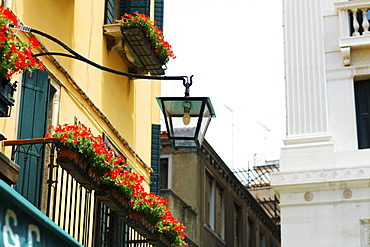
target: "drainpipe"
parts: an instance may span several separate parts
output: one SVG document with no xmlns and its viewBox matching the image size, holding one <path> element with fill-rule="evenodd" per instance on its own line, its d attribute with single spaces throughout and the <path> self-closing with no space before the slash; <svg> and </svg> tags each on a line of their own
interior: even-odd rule
<svg viewBox="0 0 370 247">
<path fill-rule="evenodd" d="M 55 90 L 55 91 L 52 97 L 52 106 L 51 119 L 50 124 L 55 127 L 57 126 L 58 122 L 59 111 L 60 99 L 60 93 L 61 89 L 59 84 L 52 79 L 50 81 L 50 87 L 54 88 Z"/>
<path fill-rule="evenodd" d="M 12 5 L 12 0 L 5 0 L 5 5 L 4 3 L 5 7 L 6 8 L 7 8 L 11 9 Z"/>
<path fill-rule="evenodd" d="M 60 92 L 61 91 L 57 90 L 54 95 L 52 102 L 52 116 L 51 123 L 53 127 L 57 126 L 58 122 L 59 106 L 59 98 Z"/>
</svg>

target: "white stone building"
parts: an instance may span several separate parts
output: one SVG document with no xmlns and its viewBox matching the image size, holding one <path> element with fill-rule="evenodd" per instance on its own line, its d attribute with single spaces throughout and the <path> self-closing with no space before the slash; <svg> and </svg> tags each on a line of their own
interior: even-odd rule
<svg viewBox="0 0 370 247">
<path fill-rule="evenodd" d="M 284 141 L 285 145 L 281 151 L 280 172 L 273 175 L 272 182 L 274 188 L 280 196 L 281 205 L 282 247 L 326 246 L 337 247 L 370 246 L 370 35 L 369 30 L 370 0 L 347 1 L 343 0 L 284 0 L 284 19 L 287 114 L 287 135 Z"/>
</svg>

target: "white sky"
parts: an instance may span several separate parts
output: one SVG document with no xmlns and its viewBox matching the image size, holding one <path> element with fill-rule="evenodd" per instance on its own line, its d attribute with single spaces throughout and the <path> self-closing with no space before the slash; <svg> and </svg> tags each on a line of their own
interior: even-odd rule
<svg viewBox="0 0 370 247">
<path fill-rule="evenodd" d="M 166 75 L 194 75 L 193 84 L 190 89 L 190 96 L 199 96 L 210 97 L 217 116 L 212 120 L 206 135 L 206 139 L 230 168 L 247 168 L 249 162 L 251 167 L 254 163 L 254 153 L 262 161 L 266 159 L 279 159 L 282 141 L 285 136 L 285 99 L 283 45 L 282 10 L 282 0 L 249 1 L 245 0 L 166 0 L 165 5 L 165 20 L 164 32 L 165 40 L 170 43 L 177 58 L 169 62 Z M 162 96 L 171 96 L 182 97 L 185 89 L 179 81 L 162 81 Z M 266 131 L 262 125 L 266 126 L 271 131 Z"/>
</svg>

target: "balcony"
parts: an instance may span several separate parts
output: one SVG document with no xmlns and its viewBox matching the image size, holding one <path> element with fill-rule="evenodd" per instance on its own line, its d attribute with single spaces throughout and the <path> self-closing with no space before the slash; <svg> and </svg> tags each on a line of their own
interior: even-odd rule
<svg viewBox="0 0 370 247">
<path fill-rule="evenodd" d="M 55 139 L 49 138 L 23 140 L 4 141 L 5 153 L 11 152 L 11 160 L 21 167 L 18 181 L 14 187 L 17 191 L 71 236 L 84 246 L 159 246 L 166 247 L 171 245 L 165 237 L 157 233 L 152 225 L 146 221 L 145 217 L 135 214 L 115 195 L 114 191 L 108 190 L 101 187 L 91 171 L 84 170 L 71 158 L 61 156 L 61 149 Z"/>
<path fill-rule="evenodd" d="M 338 13 L 339 19 L 340 37 L 339 44 L 343 59 L 344 66 L 350 65 L 350 55 L 351 49 L 370 48 L 370 33 L 369 28 L 370 10 L 370 2 L 365 0 L 358 0 L 356 1 L 349 1 L 334 3 L 336 9 Z"/>
</svg>

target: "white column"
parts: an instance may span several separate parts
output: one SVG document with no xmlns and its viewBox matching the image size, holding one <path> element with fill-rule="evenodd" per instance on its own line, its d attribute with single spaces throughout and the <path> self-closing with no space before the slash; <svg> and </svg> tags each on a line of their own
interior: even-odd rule
<svg viewBox="0 0 370 247">
<path fill-rule="evenodd" d="M 287 2 L 286 8 L 285 35 L 286 63 L 286 83 L 287 105 L 287 134 L 286 145 L 292 138 L 295 144 L 298 139 L 306 138 L 305 143 L 309 139 L 318 137 L 327 136 L 329 132 L 328 127 L 327 97 L 324 52 L 323 19 L 316 16 L 322 13 L 321 0 L 296 0 Z"/>
</svg>

